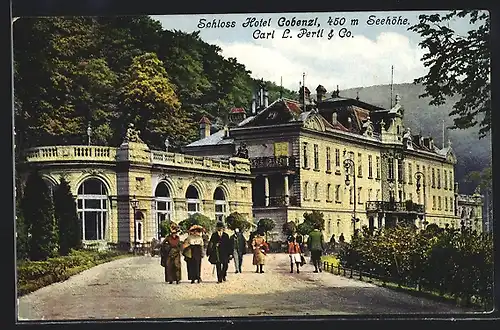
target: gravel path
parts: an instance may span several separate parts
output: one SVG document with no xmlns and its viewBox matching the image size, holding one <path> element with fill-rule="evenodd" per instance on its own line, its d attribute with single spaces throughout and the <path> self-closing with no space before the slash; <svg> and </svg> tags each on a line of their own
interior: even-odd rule
<svg viewBox="0 0 500 330">
<path fill-rule="evenodd" d="M 230 263 L 227 282 L 217 284 L 212 265 L 204 258 L 202 274 L 203 284 L 191 284 L 187 279 L 185 263 L 183 262 L 182 276 L 183 280 L 179 285 L 164 283 L 163 269 L 160 265 L 158 257 L 136 257 L 121 259 L 97 266 L 72 277 L 66 281 L 48 286 L 19 299 L 19 320 L 29 320 L 144 318 L 158 318 L 240 316 L 285 316 L 358 314 L 415 313 L 451 313 L 465 311 L 450 305 L 412 296 L 376 286 L 371 284 L 326 273 L 313 273 L 311 264 L 306 264 L 300 274 L 289 274 L 288 256 L 284 254 L 272 254 L 266 259 L 265 274 L 255 274 L 250 255 L 244 256 L 243 274 L 234 274 L 234 264 Z"/>
</svg>

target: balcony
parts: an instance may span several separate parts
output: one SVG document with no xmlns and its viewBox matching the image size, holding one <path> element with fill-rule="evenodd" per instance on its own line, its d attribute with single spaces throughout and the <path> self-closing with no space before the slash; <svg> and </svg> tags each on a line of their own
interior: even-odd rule
<svg viewBox="0 0 500 330">
<path fill-rule="evenodd" d="M 366 204 L 366 211 L 378 212 L 401 213 L 424 213 L 424 206 L 420 204 L 413 203 L 410 201 L 401 202 L 379 201 L 367 201 Z"/>
<path fill-rule="evenodd" d="M 274 197 L 269 197 L 269 203 L 268 207 L 273 207 L 294 206 L 300 206 L 299 203 L 299 198 L 295 196 L 290 196 L 289 199 L 289 203 L 290 204 L 286 205 L 284 196 L 272 196 Z M 261 199 L 262 200 L 256 201 L 254 203 L 254 207 L 266 207 L 265 204 L 265 200 Z"/>
<path fill-rule="evenodd" d="M 251 169 L 289 169 L 297 167 L 295 157 L 281 156 L 279 157 L 258 157 L 250 159 L 251 163 Z"/>
</svg>

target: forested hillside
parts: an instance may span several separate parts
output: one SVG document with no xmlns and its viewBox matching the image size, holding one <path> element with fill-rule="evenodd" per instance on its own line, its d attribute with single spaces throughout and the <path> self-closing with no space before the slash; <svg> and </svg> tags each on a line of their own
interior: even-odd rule
<svg viewBox="0 0 500 330">
<path fill-rule="evenodd" d="M 131 121 L 142 133 L 142 137 L 152 148 L 163 148 L 163 141 L 168 137 L 173 145 L 173 151 L 197 137 L 197 122 L 205 114 L 215 122 L 223 122 L 229 110 L 233 107 L 249 108 L 255 83 L 247 69 L 233 58 L 225 59 L 220 54 L 221 48 L 203 42 L 197 33 L 187 34 L 180 31 L 163 30 L 160 23 L 146 16 L 135 17 L 115 17 L 97 18 L 83 17 L 21 18 L 14 25 L 16 124 L 18 150 L 32 146 L 52 144 L 79 144 L 87 142 L 87 125 L 92 127 L 91 139 L 93 144 L 108 145 L 118 145 L 122 140 L 126 125 Z M 267 81 L 271 100 L 279 96 L 280 87 Z M 294 93 L 284 89 L 284 96 L 294 98 Z"/>
</svg>

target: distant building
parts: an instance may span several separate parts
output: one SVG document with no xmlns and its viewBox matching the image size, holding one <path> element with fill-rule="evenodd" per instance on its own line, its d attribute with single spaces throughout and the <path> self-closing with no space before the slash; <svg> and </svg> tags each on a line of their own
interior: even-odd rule
<svg viewBox="0 0 500 330">
<path fill-rule="evenodd" d="M 436 146 L 432 138 L 413 134 L 404 125 L 404 108 L 397 95 L 392 109 L 386 109 L 354 99 L 340 97 L 338 88 L 328 98 L 325 88 L 321 85 L 316 89 L 317 98 L 312 101 L 308 87 L 299 89 L 299 101 L 280 98 L 269 104 L 264 86 L 260 86 L 253 101 L 251 113 L 239 117 L 240 122 L 209 136 L 204 136 L 183 148 L 185 154 L 219 157 L 229 157 L 237 152 L 238 146 L 242 145 L 246 147 L 251 164 L 251 171 L 255 177 L 252 187 L 253 215 L 256 220 L 269 217 L 277 222 L 275 231 L 279 238 L 282 224 L 286 221 L 302 222 L 304 213 L 316 210 L 323 212 L 326 225 L 325 235 L 344 233 L 345 238 L 349 238 L 354 230 L 366 225 L 372 229 L 384 226 L 393 226 L 400 222 L 413 223 L 421 228 L 430 223 L 459 227 L 460 221 L 457 211 L 458 196 L 454 183 L 454 167 L 457 160 L 449 141 L 447 146 Z"/>
<path fill-rule="evenodd" d="M 459 194 L 457 197 L 457 202 L 458 206 L 457 210 L 457 214 L 460 218 L 460 222 L 461 226 L 469 227 L 479 232 L 489 232 L 488 224 L 483 222 L 482 218 L 483 210 L 483 196 L 477 193 L 470 195 Z"/>
</svg>

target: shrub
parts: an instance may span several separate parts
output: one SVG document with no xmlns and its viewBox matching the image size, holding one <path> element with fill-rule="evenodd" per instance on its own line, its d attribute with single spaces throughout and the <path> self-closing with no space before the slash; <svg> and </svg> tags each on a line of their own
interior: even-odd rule
<svg viewBox="0 0 500 330">
<path fill-rule="evenodd" d="M 207 230 L 205 231 L 212 231 L 212 230 L 215 226 L 215 220 L 213 220 L 206 216 L 200 213 L 195 213 L 188 218 L 184 220 L 179 223 L 179 226 L 182 232 L 187 232 L 190 227 L 194 225 L 198 225 L 201 226 Z"/>
<path fill-rule="evenodd" d="M 226 223 L 229 229 L 234 230 L 237 228 L 242 232 L 247 230 L 250 229 L 251 225 L 243 215 L 237 212 L 232 212 L 226 219 Z"/>
<path fill-rule="evenodd" d="M 70 250 L 69 255 L 54 258 L 50 258 L 45 261 L 26 261 L 19 263 L 17 267 L 18 289 L 18 295 L 23 295 L 36 290 L 53 283 L 63 281 L 80 272 L 102 263 L 110 261 L 124 254 L 118 251 L 80 251 Z"/>
<path fill-rule="evenodd" d="M 491 235 L 477 233 L 468 229 L 457 230 L 449 229 L 444 230 L 430 225 L 426 230 L 418 232 L 412 227 L 403 227 L 397 226 L 393 228 L 385 228 L 372 234 L 365 228 L 353 238 L 351 242 L 342 246 L 339 255 L 340 262 L 343 266 L 367 271 L 402 285 L 423 288 L 430 291 L 436 291 L 443 295 L 448 294 L 460 299 L 467 303 L 471 303 L 473 299 L 488 306 L 492 304 L 493 276 L 493 245 Z"/>
</svg>

